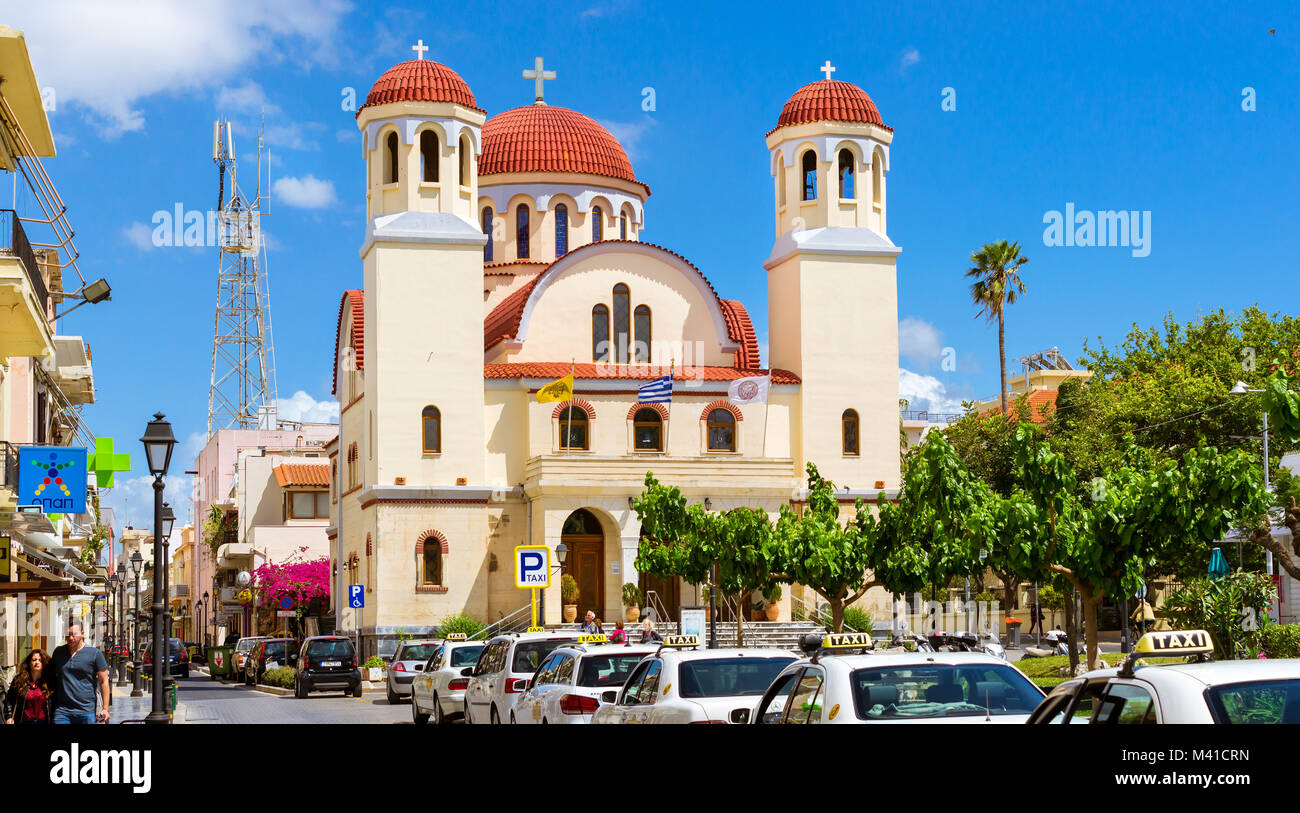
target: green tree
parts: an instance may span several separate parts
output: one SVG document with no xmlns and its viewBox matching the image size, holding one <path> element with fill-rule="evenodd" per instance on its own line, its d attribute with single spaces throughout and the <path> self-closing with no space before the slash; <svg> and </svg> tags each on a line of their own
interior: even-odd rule
<svg viewBox="0 0 1300 813">
<path fill-rule="evenodd" d="M 983 316 L 989 322 L 997 321 L 998 331 L 1001 411 L 1004 415 L 1008 412 L 1006 372 L 1005 332 L 1004 321 L 1006 306 L 1015 303 L 1021 294 L 1026 293 L 1026 287 L 1019 275 L 1019 269 L 1028 262 L 1028 258 L 1020 255 L 1019 243 L 1009 243 L 1005 240 L 987 244 L 981 249 L 971 254 L 972 267 L 966 271 L 966 277 L 974 280 L 971 285 L 972 302 L 980 309 L 976 317 Z"/>
</svg>

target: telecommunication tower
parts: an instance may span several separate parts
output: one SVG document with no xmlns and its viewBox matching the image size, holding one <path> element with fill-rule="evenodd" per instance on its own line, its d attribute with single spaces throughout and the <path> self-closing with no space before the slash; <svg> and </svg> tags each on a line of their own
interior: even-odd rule
<svg viewBox="0 0 1300 813">
<path fill-rule="evenodd" d="M 209 438 L 222 428 L 276 428 L 276 384 L 265 246 L 260 231 L 262 134 L 258 136 L 257 187 L 252 199 L 246 197 L 238 185 L 232 127 L 228 119 L 214 122 L 212 156 L 220 171 L 216 229 L 219 260 L 207 432 Z M 227 174 L 229 178 L 230 200 L 225 200 Z"/>
</svg>

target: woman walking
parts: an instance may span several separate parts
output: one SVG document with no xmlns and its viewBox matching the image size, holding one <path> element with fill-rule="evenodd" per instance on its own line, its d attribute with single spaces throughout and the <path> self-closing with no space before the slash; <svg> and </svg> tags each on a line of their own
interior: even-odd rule
<svg viewBox="0 0 1300 813">
<path fill-rule="evenodd" d="M 13 713 L 5 720 L 5 724 L 47 724 L 51 722 L 54 695 L 51 674 L 47 668 L 50 662 L 49 656 L 41 649 L 33 649 L 21 664 L 16 677 L 6 696 L 6 705 Z"/>
</svg>

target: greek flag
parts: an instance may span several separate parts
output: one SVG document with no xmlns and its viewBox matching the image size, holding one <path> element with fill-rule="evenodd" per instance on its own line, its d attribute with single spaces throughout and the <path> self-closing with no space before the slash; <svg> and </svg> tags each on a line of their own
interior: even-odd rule
<svg viewBox="0 0 1300 813">
<path fill-rule="evenodd" d="M 669 375 L 656 379 L 647 384 L 640 387 L 638 393 L 638 403 L 651 403 L 670 402 L 672 397 L 672 384 L 673 376 Z"/>
</svg>

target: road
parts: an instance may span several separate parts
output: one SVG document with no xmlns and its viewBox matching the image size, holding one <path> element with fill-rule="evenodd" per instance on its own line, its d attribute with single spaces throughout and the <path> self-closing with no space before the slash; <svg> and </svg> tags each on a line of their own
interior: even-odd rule
<svg viewBox="0 0 1300 813">
<path fill-rule="evenodd" d="M 362 698 L 344 697 L 342 692 L 316 693 L 305 699 L 270 694 L 235 683 L 210 680 L 206 675 L 196 671 L 190 679 L 177 679 L 178 708 L 173 724 L 306 724 L 329 723 L 356 724 L 412 724 L 410 705 L 404 702 L 391 707 L 382 693 L 366 693 Z M 114 691 L 114 721 L 143 716 L 149 709 L 149 697 L 133 700 L 121 697 Z"/>
</svg>

